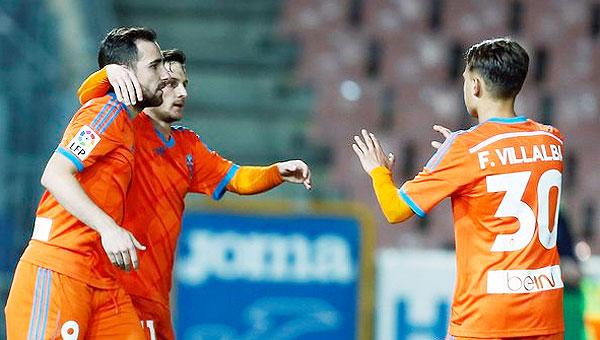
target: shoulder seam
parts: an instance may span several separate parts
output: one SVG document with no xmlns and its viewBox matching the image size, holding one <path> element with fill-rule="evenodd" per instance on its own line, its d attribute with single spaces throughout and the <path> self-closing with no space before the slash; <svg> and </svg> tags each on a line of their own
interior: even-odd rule
<svg viewBox="0 0 600 340">
<path fill-rule="evenodd" d="M 197 133 L 193 130 L 187 127 L 179 125 L 172 125 L 171 128 L 172 131 L 179 131 L 183 133 L 192 133 L 197 139 L 201 141 L 202 140 L 199 135 L 198 133 Z"/>
<path fill-rule="evenodd" d="M 112 98 L 106 103 L 105 103 L 101 110 L 97 114 L 93 121 L 91 122 L 90 127 L 94 130 L 100 133 L 102 132 L 102 126 L 107 122 L 107 118 L 109 123 L 112 122 L 113 117 L 115 113 L 121 112 L 120 103 L 116 99 Z"/>
<path fill-rule="evenodd" d="M 467 130 L 459 130 L 452 133 L 448 138 L 430 159 L 424 167 L 432 171 L 437 167 L 453 144 L 459 144 L 463 145 L 462 141 L 458 140 L 460 136 L 468 132 Z"/>
<path fill-rule="evenodd" d="M 124 109 L 123 104 L 119 103 L 118 108 L 119 109 L 116 109 L 107 122 L 101 127 L 100 132 L 101 133 L 105 132 L 108 128 L 123 111 L 127 114 L 127 112 L 125 108 Z"/>
</svg>

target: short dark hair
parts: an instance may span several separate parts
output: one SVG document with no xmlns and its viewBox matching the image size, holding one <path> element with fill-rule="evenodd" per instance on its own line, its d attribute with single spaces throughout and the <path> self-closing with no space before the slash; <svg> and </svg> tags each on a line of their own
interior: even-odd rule
<svg viewBox="0 0 600 340">
<path fill-rule="evenodd" d="M 495 98 L 508 98 L 515 97 L 521 89 L 527 75 L 529 64 L 529 57 L 525 49 L 515 41 L 509 38 L 499 38 L 481 42 L 470 47 L 465 56 L 466 65 L 468 70 L 478 73 L 484 80 L 487 87 Z"/>
<path fill-rule="evenodd" d="M 143 27 L 120 27 L 112 30 L 108 33 L 101 43 L 98 55 L 98 64 L 100 69 L 109 64 L 117 64 L 133 66 L 137 60 L 138 56 L 137 46 L 134 44 L 138 40 L 144 40 L 152 42 L 156 42 L 157 35 L 154 30 Z"/>
<path fill-rule="evenodd" d="M 181 64 L 184 72 L 187 72 L 185 65 L 186 63 L 186 56 L 184 52 L 178 49 L 168 49 L 170 50 L 165 50 L 161 51 L 165 65 L 167 65 L 168 69 L 170 70 L 170 63 L 175 62 L 177 62 Z"/>
<path fill-rule="evenodd" d="M 178 62 L 182 64 L 183 65 L 185 65 L 186 61 L 186 56 L 184 52 L 178 49 L 170 49 L 168 50 L 163 50 L 162 53 L 164 61 L 165 62 Z"/>
</svg>

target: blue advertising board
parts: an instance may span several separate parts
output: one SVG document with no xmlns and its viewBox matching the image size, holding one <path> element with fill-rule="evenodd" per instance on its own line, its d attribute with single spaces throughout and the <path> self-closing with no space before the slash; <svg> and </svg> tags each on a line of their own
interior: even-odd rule
<svg viewBox="0 0 600 340">
<path fill-rule="evenodd" d="M 267 215 L 227 212 L 196 212 L 187 214 L 184 219 L 182 237 L 179 245 L 175 279 L 176 316 L 175 321 L 178 339 L 351 339 L 359 339 L 360 318 L 361 282 L 363 245 L 361 223 L 353 216 L 301 215 Z"/>
</svg>

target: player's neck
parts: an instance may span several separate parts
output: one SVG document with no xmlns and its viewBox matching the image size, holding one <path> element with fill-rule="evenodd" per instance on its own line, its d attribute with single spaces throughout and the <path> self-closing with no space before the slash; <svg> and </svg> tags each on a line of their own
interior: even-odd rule
<svg viewBox="0 0 600 340">
<path fill-rule="evenodd" d="M 142 110 L 142 108 L 139 108 L 135 106 L 130 105 L 126 105 L 127 112 L 130 119 L 134 119 Z"/>
<path fill-rule="evenodd" d="M 514 98 L 510 99 L 504 100 L 490 100 L 482 101 L 479 106 L 477 110 L 479 123 L 483 123 L 491 118 L 512 118 L 516 116 L 514 108 Z"/>
<path fill-rule="evenodd" d="M 167 138 L 170 136 L 171 132 L 171 127 L 170 123 L 161 120 L 157 118 L 150 112 L 146 112 L 148 117 L 149 117 L 155 129 L 157 129 L 163 136 Z"/>
</svg>

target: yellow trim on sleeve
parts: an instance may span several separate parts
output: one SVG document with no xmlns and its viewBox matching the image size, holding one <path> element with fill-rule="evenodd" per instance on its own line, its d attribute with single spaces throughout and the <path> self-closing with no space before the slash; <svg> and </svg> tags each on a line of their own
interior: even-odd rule
<svg viewBox="0 0 600 340">
<path fill-rule="evenodd" d="M 251 166 L 240 166 L 236 173 L 227 186 L 227 190 L 242 195 L 249 195 L 261 193 L 271 189 L 279 185 L 283 182 L 283 179 L 276 164 L 267 167 Z"/>
<path fill-rule="evenodd" d="M 394 184 L 391 171 L 384 167 L 380 166 L 371 171 L 370 175 L 372 179 L 373 187 L 381 209 L 389 223 L 399 223 L 413 216 L 414 212 L 406 202 L 400 197 L 398 189 Z"/>
</svg>

